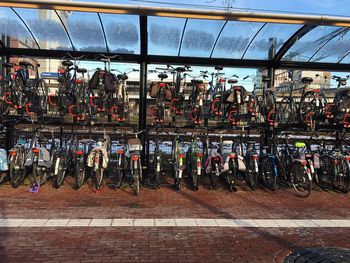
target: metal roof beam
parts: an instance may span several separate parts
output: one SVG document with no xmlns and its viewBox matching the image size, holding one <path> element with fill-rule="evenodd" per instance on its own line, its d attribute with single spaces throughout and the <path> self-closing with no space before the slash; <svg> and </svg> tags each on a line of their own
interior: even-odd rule
<svg viewBox="0 0 350 263">
<path fill-rule="evenodd" d="M 147 16 L 161 16 L 168 17 L 191 18 L 203 19 L 222 20 L 231 20 L 247 22 L 287 23 L 294 24 L 329 25 L 330 26 L 350 26 L 350 17 L 322 15 L 300 14 L 270 13 L 263 13 L 243 11 L 223 10 L 205 10 L 163 7 L 158 7 L 115 4 L 100 3 L 52 0 L 14 0 L 8 1 L 0 0 L 0 6 L 28 8 L 49 9 L 71 11 L 93 12 L 100 13 L 133 14 Z"/>
<path fill-rule="evenodd" d="M 280 61 L 283 57 L 288 51 L 297 41 L 316 27 L 315 25 L 306 25 L 302 27 L 289 38 L 279 50 L 273 59 L 273 61 Z"/>
</svg>

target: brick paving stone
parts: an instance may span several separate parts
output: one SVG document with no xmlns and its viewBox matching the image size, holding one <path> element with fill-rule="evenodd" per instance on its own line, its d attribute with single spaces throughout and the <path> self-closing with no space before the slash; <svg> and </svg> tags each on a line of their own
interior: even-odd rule
<svg viewBox="0 0 350 263">
<path fill-rule="evenodd" d="M 239 227 L 259 227 L 258 223 L 253 220 L 247 219 L 236 219 L 235 222 Z"/>
<path fill-rule="evenodd" d="M 350 227 L 350 220 L 330 220 L 338 226 L 341 227 Z"/>
<path fill-rule="evenodd" d="M 180 219 L 175 219 L 176 225 L 179 226 L 189 227 L 193 226 L 197 226 L 196 220 L 195 219 L 191 219 L 187 218 L 183 219 L 179 218 Z"/>
<path fill-rule="evenodd" d="M 215 220 L 216 219 L 195 219 L 197 226 L 202 227 L 209 227 L 218 226 Z"/>
<path fill-rule="evenodd" d="M 215 219 L 216 223 L 219 227 L 237 227 L 239 226 L 235 221 L 234 219 Z"/>
<path fill-rule="evenodd" d="M 113 219 L 92 219 L 90 223 L 89 224 L 90 227 L 107 227 L 111 226 L 112 220 Z"/>
<path fill-rule="evenodd" d="M 155 224 L 154 219 L 134 219 L 134 226 L 154 226 Z"/>
<path fill-rule="evenodd" d="M 27 219 L 19 226 L 22 227 L 40 227 L 44 225 L 48 220 L 49 219 Z"/>
<path fill-rule="evenodd" d="M 70 219 L 50 219 L 43 225 L 53 227 L 66 226 L 68 224 L 69 220 Z"/>
<path fill-rule="evenodd" d="M 21 225 L 25 220 L 26 219 L 2 219 L 0 222 L 0 227 L 17 227 Z"/>
<path fill-rule="evenodd" d="M 299 228 L 299 225 L 292 221 L 293 220 L 281 219 L 276 219 L 272 220 L 280 227 L 287 228 Z"/>
<path fill-rule="evenodd" d="M 155 219 L 155 226 L 163 226 L 167 227 L 170 226 L 176 226 L 176 224 L 175 219 Z"/>
<path fill-rule="evenodd" d="M 337 225 L 336 223 L 331 221 L 331 220 L 322 219 L 322 220 L 313 219 L 312 222 L 313 222 L 319 226 L 320 227 L 336 227 Z"/>
<path fill-rule="evenodd" d="M 112 226 L 122 226 L 120 227 L 129 226 L 133 226 L 134 224 L 134 219 L 113 219 L 112 222 Z"/>
<path fill-rule="evenodd" d="M 90 224 L 91 220 L 92 219 L 70 219 L 67 225 L 68 226 L 81 227 L 88 226 Z"/>
<path fill-rule="evenodd" d="M 310 220 L 291 220 L 300 227 L 306 227 L 304 228 L 313 227 L 318 227 L 318 225 L 314 222 Z"/>
<path fill-rule="evenodd" d="M 270 227 L 279 227 L 279 225 L 275 222 L 273 221 L 275 220 L 268 220 L 258 219 L 253 221 L 257 224 L 258 224 L 259 227 L 265 227 L 263 228 Z"/>
</svg>

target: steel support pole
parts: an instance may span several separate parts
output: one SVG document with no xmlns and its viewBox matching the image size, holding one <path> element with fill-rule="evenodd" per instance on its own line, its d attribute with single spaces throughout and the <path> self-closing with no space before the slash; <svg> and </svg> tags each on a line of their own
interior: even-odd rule
<svg viewBox="0 0 350 263">
<path fill-rule="evenodd" d="M 141 53 L 140 73 L 139 104 L 139 122 L 138 124 L 139 130 L 146 130 L 147 126 L 147 113 L 146 115 L 147 109 L 147 67 L 148 42 L 147 25 L 147 16 L 140 16 L 140 35 Z M 147 176 L 148 169 L 149 151 L 148 143 L 148 136 L 146 132 L 144 132 L 139 136 L 143 146 L 143 148 L 141 156 L 143 161 L 144 171 Z"/>
</svg>

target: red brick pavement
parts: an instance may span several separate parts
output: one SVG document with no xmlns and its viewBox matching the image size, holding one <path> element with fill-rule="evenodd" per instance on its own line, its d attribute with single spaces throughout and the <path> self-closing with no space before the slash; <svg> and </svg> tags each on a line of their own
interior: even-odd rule
<svg viewBox="0 0 350 263">
<path fill-rule="evenodd" d="M 148 228 L 144 227 L 100 228 L 87 227 L 83 228 L 0 228 L 0 262 L 279 262 L 292 248 L 312 246 L 350 247 L 350 230 L 337 228 L 288 229 L 252 228 L 224 228 L 176 227 Z M 196 218 L 283 219 L 350 219 L 350 196 L 332 193 L 315 192 L 307 199 L 298 198 L 292 192 L 284 190 L 269 192 L 262 189 L 255 192 L 240 190 L 234 194 L 223 190 L 213 192 L 202 188 L 197 193 L 185 188 L 178 192 L 167 185 L 163 186 L 160 190 L 142 189 L 140 197 L 134 196 L 130 190 L 113 190 L 106 188 L 99 194 L 94 193 L 86 186 L 78 191 L 73 190 L 65 185 L 59 191 L 46 184 L 38 194 L 30 194 L 25 186 L 14 189 L 6 185 L 0 187 L 0 218 L 179 218 L 183 217 Z"/>
<path fill-rule="evenodd" d="M 36 228 L 14 229 L 0 229 L 0 262 L 280 262 L 288 252 L 295 248 L 309 246 L 321 247 L 325 246 L 350 248 L 350 231 L 346 229 L 237 229 L 203 228 L 130 228 L 63 228 L 57 229 L 48 227 L 45 231 Z"/>
<path fill-rule="evenodd" d="M 166 185 L 157 191 L 150 189 L 142 189 L 139 197 L 134 196 L 130 189 L 116 190 L 105 188 L 98 194 L 92 192 L 86 185 L 81 189 L 76 191 L 65 185 L 58 190 L 54 189 L 51 185 L 44 185 L 37 194 L 30 194 L 25 186 L 14 189 L 7 185 L 1 185 L 0 190 L 0 217 L 15 218 L 181 218 L 185 217 L 194 218 L 218 218 L 265 219 L 350 219 L 350 195 L 314 191 L 309 198 L 305 199 L 295 196 L 291 190 L 281 190 L 274 192 L 261 189 L 254 192 L 242 189 L 235 193 L 231 193 L 223 189 L 213 192 L 203 188 L 196 192 L 182 188 L 179 192 L 172 189 L 171 185 Z"/>
</svg>

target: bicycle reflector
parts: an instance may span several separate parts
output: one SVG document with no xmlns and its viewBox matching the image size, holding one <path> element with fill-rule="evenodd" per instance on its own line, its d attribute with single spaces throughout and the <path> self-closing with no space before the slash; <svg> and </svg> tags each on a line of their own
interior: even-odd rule
<svg viewBox="0 0 350 263">
<path fill-rule="evenodd" d="M 33 147 L 32 152 L 36 154 L 39 153 L 39 149 L 35 148 L 34 149 Z"/>
<path fill-rule="evenodd" d="M 133 161 L 137 161 L 141 158 L 137 155 L 132 155 L 131 158 Z"/>
<path fill-rule="evenodd" d="M 124 150 L 120 149 L 117 151 L 117 154 L 124 154 Z"/>
<path fill-rule="evenodd" d="M 343 158 L 347 161 L 350 161 L 350 156 L 346 156 Z"/>
<path fill-rule="evenodd" d="M 75 79 L 75 83 L 78 84 L 82 84 L 84 81 L 85 80 L 79 79 Z"/>
<path fill-rule="evenodd" d="M 258 160 L 259 158 L 260 157 L 256 154 L 255 153 L 252 157 L 253 160 Z"/>
<path fill-rule="evenodd" d="M 65 73 L 65 69 L 64 68 L 60 68 L 59 70 L 58 68 L 58 71 L 60 74 L 64 74 Z"/>
<path fill-rule="evenodd" d="M 164 83 L 159 83 L 159 87 L 165 87 L 167 85 Z"/>
<path fill-rule="evenodd" d="M 75 154 L 79 155 L 83 155 L 85 153 L 81 150 L 79 150 L 75 152 L 77 153 Z"/>
<path fill-rule="evenodd" d="M 196 153 L 196 156 L 199 157 L 203 157 L 203 154 L 201 153 Z"/>
<path fill-rule="evenodd" d="M 178 158 L 185 158 L 185 154 L 180 154 L 179 153 Z"/>
<path fill-rule="evenodd" d="M 9 151 L 9 156 L 16 156 L 17 154 L 17 152 L 15 151 Z"/>
<path fill-rule="evenodd" d="M 300 162 L 302 166 L 306 166 L 307 165 L 307 161 L 305 160 L 300 160 Z"/>
<path fill-rule="evenodd" d="M 235 153 L 231 153 L 230 155 L 230 159 L 236 159 L 237 155 Z"/>
</svg>

